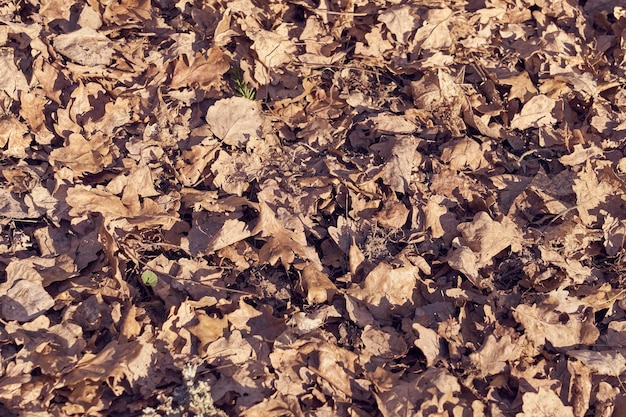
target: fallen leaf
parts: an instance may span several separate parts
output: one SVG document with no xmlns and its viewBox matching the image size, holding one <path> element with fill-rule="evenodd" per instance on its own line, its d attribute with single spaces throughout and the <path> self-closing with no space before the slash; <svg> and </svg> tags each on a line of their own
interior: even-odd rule
<svg viewBox="0 0 626 417">
<path fill-rule="evenodd" d="M 317 267 L 309 263 L 302 271 L 297 287 L 302 294 L 305 295 L 309 304 L 315 304 L 331 302 L 337 290 L 337 288 L 327 275 L 317 269 Z"/>
<path fill-rule="evenodd" d="M 520 113 L 512 118 L 510 127 L 514 129 L 524 130 L 532 127 L 536 128 L 549 126 L 555 124 L 557 121 L 552 114 L 556 105 L 556 100 L 541 94 L 530 99 L 523 107 Z"/>
<path fill-rule="evenodd" d="M 558 416 L 563 417 L 574 417 L 572 406 L 565 406 L 555 392 L 541 388 L 537 393 L 533 392 L 528 392 L 524 393 L 522 398 L 523 402 L 522 408 L 524 412 L 516 414 L 516 417 L 554 417 Z"/>
<path fill-rule="evenodd" d="M 70 33 L 57 35 L 53 40 L 53 44 L 56 51 L 78 64 L 90 67 L 99 66 L 108 66 L 112 63 L 114 51 L 112 48 L 112 43 L 105 34 L 89 27 L 84 27 Z"/>
<path fill-rule="evenodd" d="M 228 145 L 236 147 L 245 147 L 248 142 L 258 138 L 261 132 L 261 126 L 263 122 L 262 114 L 257 102 L 241 97 L 230 97 L 232 98 L 219 100 L 212 106 L 208 109 L 206 117 L 210 128 L 214 135 Z"/>
</svg>

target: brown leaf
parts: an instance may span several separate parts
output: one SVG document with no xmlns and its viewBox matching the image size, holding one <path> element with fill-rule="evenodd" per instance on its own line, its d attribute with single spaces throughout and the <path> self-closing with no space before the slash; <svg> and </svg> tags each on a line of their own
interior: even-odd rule
<svg viewBox="0 0 626 417">
<path fill-rule="evenodd" d="M 297 287 L 302 294 L 306 296 L 308 302 L 310 305 L 331 302 L 338 289 L 326 274 L 318 270 L 317 267 L 311 264 L 307 264 L 302 271 Z"/>
<path fill-rule="evenodd" d="M 529 340 L 533 341 L 535 347 L 540 347 L 544 345 L 546 341 L 550 342 L 555 348 L 572 347 L 581 344 L 589 345 L 595 343 L 599 336 L 599 332 L 592 323 L 582 322 L 580 317 L 576 317 L 576 313 L 568 311 L 570 309 L 563 307 L 565 316 L 563 316 L 550 305 L 531 306 L 525 305 L 519 305 L 513 310 L 513 315 L 516 321 L 524 326 L 525 334 Z M 563 322 L 565 317 L 567 317 L 567 321 Z"/>
<path fill-rule="evenodd" d="M 197 310 L 196 315 L 197 323 L 188 325 L 188 331 L 200 340 L 200 347 L 199 347 L 201 356 L 205 354 L 206 347 L 211 343 L 217 340 L 224 335 L 224 331 L 228 328 L 228 321 L 225 317 L 221 318 L 211 317 L 201 310 Z"/>
<path fill-rule="evenodd" d="M 222 77 L 230 68 L 226 55 L 218 47 L 214 47 L 209 50 L 207 55 L 198 52 L 193 57 L 191 64 L 187 65 L 185 61 L 181 56 L 176 62 L 170 84 L 170 88 L 174 89 L 185 88 L 200 88 L 209 91 L 219 89 Z"/>
<path fill-rule="evenodd" d="M 523 394 L 523 412 L 516 414 L 516 417 L 574 417 L 572 406 L 565 406 L 556 393 L 541 387 L 538 392 L 527 392 Z"/>
<path fill-rule="evenodd" d="M 521 112 L 513 117 L 510 127 L 514 129 L 524 130 L 533 127 L 544 127 L 552 125 L 557 122 L 552 113 L 556 105 L 556 100 L 544 95 L 537 95 L 528 101 L 523 107 Z"/>
<path fill-rule="evenodd" d="M 105 34 L 89 27 L 84 27 L 70 33 L 57 35 L 54 39 L 53 43 L 55 50 L 74 62 L 89 67 L 100 66 L 107 66 L 111 65 L 114 52 L 111 46 L 112 44 Z"/>
<path fill-rule="evenodd" d="M 261 126 L 263 122 L 262 114 L 258 103 L 254 101 L 241 97 L 233 97 L 217 101 L 207 112 L 206 118 L 209 126 L 214 135 L 230 146 L 241 147 L 245 147 L 250 141 L 258 138 L 261 132 Z"/>
</svg>

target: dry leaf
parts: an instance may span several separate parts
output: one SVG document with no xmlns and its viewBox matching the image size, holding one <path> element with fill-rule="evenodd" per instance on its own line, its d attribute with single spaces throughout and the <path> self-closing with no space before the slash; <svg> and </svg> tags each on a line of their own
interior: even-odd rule
<svg viewBox="0 0 626 417">
<path fill-rule="evenodd" d="M 112 44 L 105 34 L 89 27 L 84 27 L 73 32 L 59 35 L 54 38 L 54 48 L 64 56 L 78 64 L 90 67 L 97 66 L 107 66 L 111 65 L 114 52 L 111 46 Z"/>
<path fill-rule="evenodd" d="M 516 417 L 554 417 L 558 416 L 563 417 L 575 417 L 571 406 L 565 406 L 558 396 L 552 391 L 541 388 L 537 393 L 531 392 L 527 392 L 523 394 L 523 412 L 516 414 Z"/>
<path fill-rule="evenodd" d="M 511 122 L 511 128 L 522 130 L 533 127 L 537 128 L 550 126 L 556 123 L 557 121 L 552 114 L 556 105 L 556 100 L 544 95 L 537 95 L 529 100 L 523 107 L 521 112 L 517 115 L 514 116 Z"/>
<path fill-rule="evenodd" d="M 261 133 L 261 126 L 263 122 L 261 111 L 257 102 L 241 97 L 232 97 L 230 98 L 217 101 L 207 112 L 206 118 L 210 128 L 214 135 L 230 146 L 239 147 L 245 147 L 249 141 L 257 139 Z"/>
<path fill-rule="evenodd" d="M 524 326 L 526 336 L 537 347 L 543 346 L 547 340 L 556 348 L 572 347 L 580 344 L 591 345 L 598 339 L 599 333 L 593 324 L 582 321 L 575 314 L 564 310 L 565 316 L 560 313 L 555 311 L 553 307 L 549 306 L 535 306 L 519 305 L 514 309 L 513 313 L 514 319 Z"/>
<path fill-rule="evenodd" d="M 297 285 L 297 287 L 303 295 L 305 295 L 309 304 L 315 304 L 324 303 L 332 300 L 337 290 L 337 288 L 327 275 L 318 270 L 316 266 L 309 264 L 302 271 L 302 275 Z"/>
</svg>

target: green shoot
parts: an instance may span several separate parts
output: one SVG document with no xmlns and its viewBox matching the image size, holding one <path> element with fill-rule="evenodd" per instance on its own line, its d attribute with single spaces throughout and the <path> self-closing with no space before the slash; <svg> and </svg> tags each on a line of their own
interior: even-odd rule
<svg viewBox="0 0 626 417">
<path fill-rule="evenodd" d="M 244 80 L 243 76 L 243 72 L 240 68 L 235 66 L 231 66 L 230 74 L 235 86 L 235 92 L 237 96 L 246 98 L 250 100 L 254 100 L 256 95 L 256 89 L 252 87 L 246 82 Z"/>
</svg>

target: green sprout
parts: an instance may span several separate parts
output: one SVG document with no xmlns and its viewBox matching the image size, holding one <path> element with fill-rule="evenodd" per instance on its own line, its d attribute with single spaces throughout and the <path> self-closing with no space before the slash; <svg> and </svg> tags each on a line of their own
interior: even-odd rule
<svg viewBox="0 0 626 417">
<path fill-rule="evenodd" d="M 147 286 L 152 287 L 156 285 L 158 280 L 157 276 L 154 272 L 149 270 L 146 270 L 142 273 L 141 278 L 142 282 Z"/>
<path fill-rule="evenodd" d="M 231 66 L 230 74 L 235 86 L 235 92 L 237 96 L 246 98 L 250 100 L 254 100 L 256 95 L 256 89 L 252 87 L 246 82 L 244 80 L 243 76 L 243 72 L 240 67 L 235 66 Z"/>
</svg>

